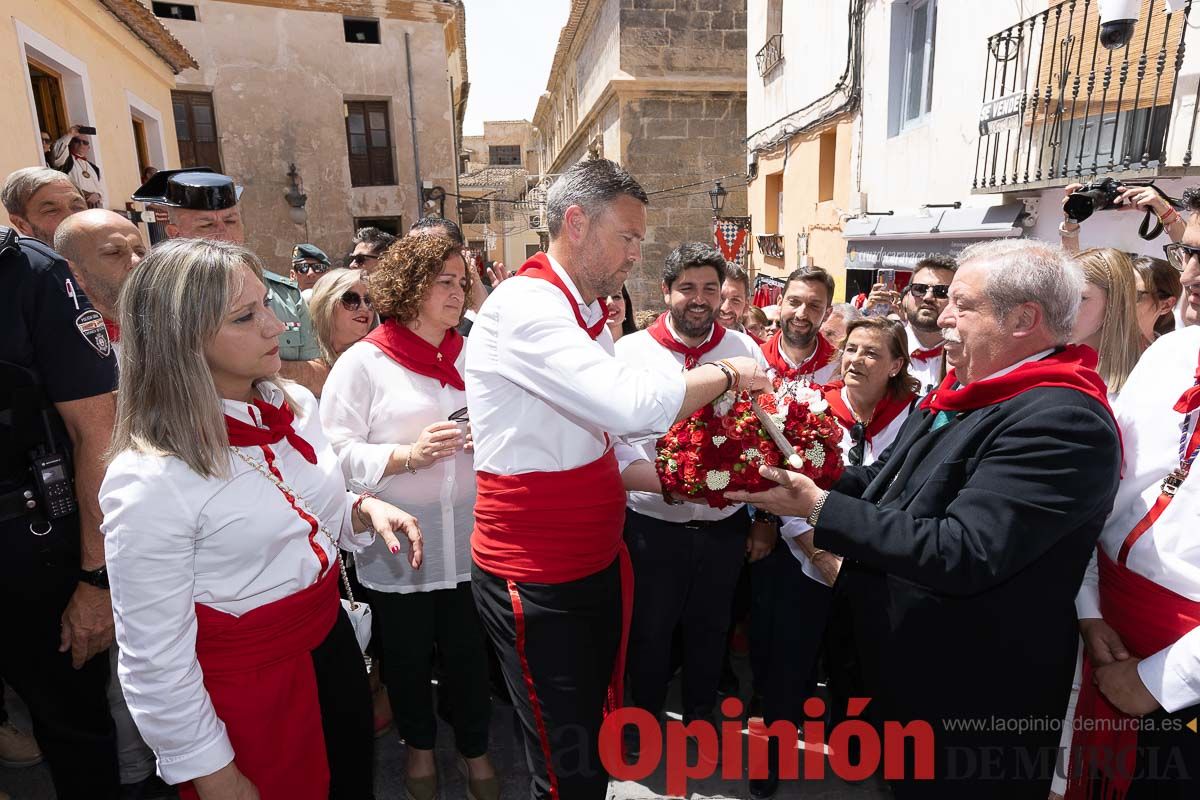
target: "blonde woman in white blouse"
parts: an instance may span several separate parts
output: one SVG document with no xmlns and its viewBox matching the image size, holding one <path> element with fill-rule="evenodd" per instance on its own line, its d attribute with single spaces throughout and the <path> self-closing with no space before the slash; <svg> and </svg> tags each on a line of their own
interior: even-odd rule
<svg viewBox="0 0 1200 800">
<path fill-rule="evenodd" d="M 113 456 L 99 494 L 119 651 L 119 677 L 134 720 L 158 759 L 159 774 L 186 798 L 245 800 L 315 800 L 372 797 L 372 727 L 366 675 L 353 629 L 338 600 L 338 547 L 357 550 L 379 537 L 402 570 L 415 570 L 421 563 L 421 536 L 414 518 L 381 500 L 347 493 L 335 455 L 322 433 L 313 396 L 303 387 L 278 381 L 280 324 L 269 307 L 259 259 L 235 244 L 178 239 L 157 247 L 130 277 L 121 296 L 123 343 Z M 410 550 L 406 565 L 397 533 Z"/>
<path fill-rule="evenodd" d="M 480 800 L 498 796 L 498 785 L 487 753 L 490 706 L 487 650 L 472 596 L 469 542 L 474 522 L 475 476 L 466 430 L 463 338 L 457 331 L 472 278 L 456 245 L 435 234 L 402 238 L 388 249 L 369 278 L 370 293 L 383 323 L 339 357 L 324 387 L 320 415 L 351 488 L 372 492 L 413 512 L 425 533 L 425 564 L 419 575 L 404 569 L 378 544 L 355 554 L 358 580 L 370 590 L 382 646 L 382 668 L 398 733 L 408 746 L 406 789 L 412 800 L 432 800 L 438 790 L 434 752 L 436 725 L 430 685 L 436 649 L 442 669 L 439 689 L 448 695 L 461 769 L 468 776 L 468 797 Z"/>
</svg>

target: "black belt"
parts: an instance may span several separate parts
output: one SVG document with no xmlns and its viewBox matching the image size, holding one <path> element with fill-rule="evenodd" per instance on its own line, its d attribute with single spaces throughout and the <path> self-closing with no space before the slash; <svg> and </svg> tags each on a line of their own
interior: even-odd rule
<svg viewBox="0 0 1200 800">
<path fill-rule="evenodd" d="M 33 487 L 24 487 L 0 494 L 0 523 L 13 519 L 27 516 L 38 507 L 37 496 Z"/>
</svg>

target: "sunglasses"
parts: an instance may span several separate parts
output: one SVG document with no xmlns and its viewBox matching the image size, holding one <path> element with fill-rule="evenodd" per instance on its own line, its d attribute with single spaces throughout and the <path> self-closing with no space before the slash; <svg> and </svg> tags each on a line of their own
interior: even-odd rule
<svg viewBox="0 0 1200 800">
<path fill-rule="evenodd" d="M 379 255 L 367 254 L 358 254 L 353 256 L 349 260 L 350 264 L 361 266 L 369 262 L 377 261 L 380 257 Z"/>
<path fill-rule="evenodd" d="M 90 141 L 85 140 L 77 138 L 73 138 L 70 143 L 74 145 L 85 146 L 90 146 Z"/>
<path fill-rule="evenodd" d="M 340 301 L 344 308 L 349 311 L 356 311 L 363 307 L 369 310 L 372 306 L 371 300 L 369 296 L 361 295 L 357 292 L 353 291 L 346 291 L 340 296 Z"/>
<path fill-rule="evenodd" d="M 860 422 L 856 421 L 849 431 L 851 436 L 852 446 L 848 454 L 848 460 L 851 465 L 858 466 L 862 464 L 865 453 L 865 426 Z"/>
<path fill-rule="evenodd" d="M 1200 247 L 1191 246 L 1181 243 L 1172 243 L 1164 246 L 1164 250 L 1168 263 L 1178 271 L 1182 272 L 1186 270 L 1189 260 L 1193 258 L 1200 258 Z"/>
<path fill-rule="evenodd" d="M 292 269 L 299 274 L 306 275 L 311 271 L 317 274 L 322 274 L 328 271 L 330 266 L 321 264 L 308 264 L 301 262 L 297 262 L 292 264 Z"/>
<path fill-rule="evenodd" d="M 457 423 L 464 423 L 469 422 L 468 408 L 464 407 L 449 415 L 448 420 Z"/>
<path fill-rule="evenodd" d="M 909 286 L 910 291 L 914 296 L 922 298 L 931 290 L 935 299 L 947 299 L 950 287 L 946 284 L 937 284 L 911 283 Z"/>
</svg>

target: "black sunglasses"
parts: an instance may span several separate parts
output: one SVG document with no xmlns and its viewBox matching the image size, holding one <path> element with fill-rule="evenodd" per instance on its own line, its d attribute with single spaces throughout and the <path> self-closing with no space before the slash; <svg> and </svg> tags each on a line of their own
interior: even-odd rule
<svg viewBox="0 0 1200 800">
<path fill-rule="evenodd" d="M 910 291 L 914 296 L 922 298 L 931 290 L 935 299 L 948 299 L 949 288 L 949 284 L 939 284 L 911 283 L 909 286 Z"/>
<path fill-rule="evenodd" d="M 449 415 L 448 420 L 457 423 L 469 421 L 468 408 L 464 407 Z"/>
<path fill-rule="evenodd" d="M 862 464 L 865 453 L 865 427 L 861 422 L 856 421 L 849 431 L 851 436 L 852 446 L 848 454 L 848 460 L 851 465 L 857 466 Z"/>
<path fill-rule="evenodd" d="M 1182 272 L 1186 270 L 1190 258 L 1200 258 L 1200 247 L 1196 247 L 1181 243 L 1172 243 L 1164 246 L 1164 250 L 1168 263 L 1178 271 Z"/>
<path fill-rule="evenodd" d="M 90 141 L 85 140 L 77 138 L 74 138 L 71 140 L 71 144 L 85 146 L 90 146 Z"/>
<path fill-rule="evenodd" d="M 312 271 L 318 274 L 322 274 L 328 271 L 330 266 L 321 264 L 308 264 L 301 262 L 297 262 L 292 265 L 293 270 L 300 274 L 305 275 Z"/>
<path fill-rule="evenodd" d="M 365 295 L 361 295 L 357 292 L 350 290 L 343 293 L 339 299 L 344 308 L 349 311 L 356 311 L 363 307 L 371 310 L 372 304 L 370 297 Z"/>
<path fill-rule="evenodd" d="M 349 264 L 360 265 L 360 266 L 370 261 L 375 261 L 379 259 L 380 255 L 361 253 L 352 256 L 349 260 Z"/>
</svg>

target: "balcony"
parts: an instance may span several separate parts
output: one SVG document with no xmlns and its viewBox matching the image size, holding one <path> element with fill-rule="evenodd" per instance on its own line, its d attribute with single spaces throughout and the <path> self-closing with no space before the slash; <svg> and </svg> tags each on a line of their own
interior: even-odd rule
<svg viewBox="0 0 1200 800">
<path fill-rule="evenodd" d="M 775 259 L 784 259 L 784 247 L 783 236 L 778 234 L 769 234 L 756 236 L 759 251 L 764 257 Z"/>
<path fill-rule="evenodd" d="M 972 192 L 979 194 L 1032 190 L 1063 186 L 1102 174 L 1127 180 L 1200 174 L 1200 168 L 1192 165 L 1197 103 L 1178 103 L 1176 93 L 1191 2 L 1180 12 L 1167 13 L 1161 0 L 1143 0 L 1141 14 L 1129 44 L 1118 50 L 1105 50 L 1099 43 L 1099 0 L 1065 0 L 988 38 L 979 136 Z"/>
<path fill-rule="evenodd" d="M 760 49 L 756 55 L 757 66 L 760 77 L 764 77 L 783 60 L 782 51 L 782 34 L 775 34 L 768 38 L 764 46 Z"/>
</svg>

